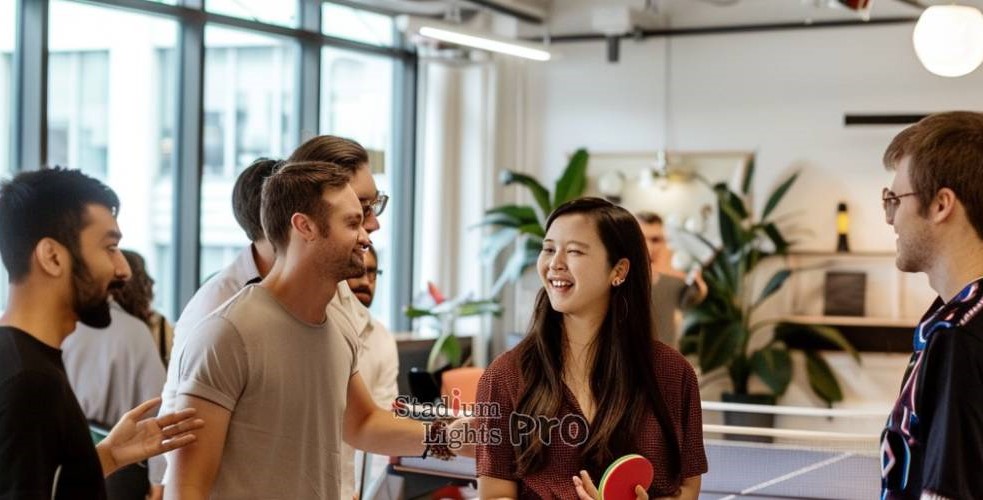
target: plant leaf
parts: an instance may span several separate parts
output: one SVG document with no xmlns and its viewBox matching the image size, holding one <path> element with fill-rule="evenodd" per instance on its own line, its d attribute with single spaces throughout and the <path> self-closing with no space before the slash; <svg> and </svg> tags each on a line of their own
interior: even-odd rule
<svg viewBox="0 0 983 500">
<path fill-rule="evenodd" d="M 491 292 L 491 297 L 497 297 L 506 283 L 518 281 L 525 270 L 536 263 L 542 246 L 542 240 L 522 235 L 520 240 L 504 268 L 501 274 L 493 285 Z"/>
<path fill-rule="evenodd" d="M 775 328 L 775 339 L 787 342 L 797 336 L 803 335 L 819 339 L 832 347 L 838 347 L 847 352 L 859 363 L 860 359 L 859 354 L 851 343 L 844 337 L 840 331 L 833 327 L 822 325 L 812 325 L 782 322 L 777 324 Z"/>
<path fill-rule="evenodd" d="M 499 317 L 503 309 L 501 305 L 494 299 L 487 299 L 489 300 L 471 301 L 460 304 L 457 308 L 455 315 L 457 317 L 463 317 L 486 314 L 492 314 Z"/>
<path fill-rule="evenodd" d="M 442 331 L 439 337 L 435 341 L 428 356 L 427 369 L 432 372 L 436 370 L 440 355 L 443 354 L 451 366 L 456 367 L 460 365 L 462 352 L 460 343 L 453 331 L 449 330 Z"/>
<path fill-rule="evenodd" d="M 521 221 L 509 215 L 500 213 L 493 213 L 491 214 L 486 214 L 481 221 L 469 227 L 471 229 L 480 228 L 486 226 L 497 226 L 515 228 L 521 225 Z"/>
<path fill-rule="evenodd" d="M 502 228 L 492 233 L 485 236 L 481 252 L 481 258 L 484 262 L 489 263 L 495 259 L 503 250 L 515 241 L 519 234 L 519 230 L 512 228 Z"/>
<path fill-rule="evenodd" d="M 531 235 L 536 236 L 541 239 L 545 238 L 545 231 L 542 225 L 538 223 L 523 224 L 519 229 L 520 232 Z"/>
<path fill-rule="evenodd" d="M 529 189 L 533 197 L 544 216 L 548 215 L 551 211 L 549 193 L 547 189 L 537 180 L 531 176 L 510 170 L 503 170 L 500 175 L 500 182 L 504 185 L 519 184 Z"/>
<path fill-rule="evenodd" d="M 791 269 L 783 269 L 776 272 L 770 279 L 762 291 L 759 297 L 752 307 L 755 308 L 780 289 L 792 273 Z"/>
<path fill-rule="evenodd" d="M 511 218 L 515 221 L 515 226 L 520 226 L 524 224 L 534 223 L 538 223 L 537 215 L 533 207 L 526 205 L 504 205 L 502 206 L 489 209 L 485 212 L 486 220 L 490 215 L 497 214 L 501 214 Z"/>
<path fill-rule="evenodd" d="M 703 326 L 701 330 L 699 350 L 700 366 L 703 373 L 708 373 L 713 370 L 726 365 L 732 359 L 737 356 L 747 334 L 740 322 L 729 322 L 727 323 L 716 323 Z"/>
<path fill-rule="evenodd" d="M 781 343 L 774 343 L 759 350 L 752 355 L 750 361 L 753 372 L 769 387 L 776 396 L 781 396 L 786 391 L 792 376 L 792 361 L 788 350 Z"/>
<path fill-rule="evenodd" d="M 580 197 L 586 189 L 587 183 L 586 171 L 589 157 L 588 153 L 586 149 L 581 148 L 577 150 L 571 158 L 566 168 L 561 176 L 557 181 L 555 185 L 553 206 L 550 208 L 554 209 L 560 205 L 572 199 Z"/>
<path fill-rule="evenodd" d="M 741 192 L 746 196 L 749 194 L 752 183 L 755 170 L 755 166 L 756 158 L 753 154 L 748 160 L 741 185 Z"/>
<path fill-rule="evenodd" d="M 412 319 L 431 316 L 436 317 L 437 315 L 430 310 L 426 309 L 417 308 L 412 306 L 406 306 L 404 309 L 404 315 L 408 318 Z"/>
<path fill-rule="evenodd" d="M 835 402 L 843 401 L 843 395 L 840 385 L 828 363 L 822 358 L 818 352 L 810 350 L 804 352 L 806 359 L 806 368 L 810 386 L 814 392 L 830 406 Z"/>
<path fill-rule="evenodd" d="M 770 195 L 765 207 L 761 218 L 762 220 L 767 219 L 771 212 L 775 209 L 797 178 L 799 174 L 797 171 L 796 173 L 786 180 Z"/>
<path fill-rule="evenodd" d="M 763 226 L 763 229 L 765 233 L 775 246 L 775 253 L 781 255 L 786 254 L 790 246 L 774 223 L 769 223 Z"/>
</svg>

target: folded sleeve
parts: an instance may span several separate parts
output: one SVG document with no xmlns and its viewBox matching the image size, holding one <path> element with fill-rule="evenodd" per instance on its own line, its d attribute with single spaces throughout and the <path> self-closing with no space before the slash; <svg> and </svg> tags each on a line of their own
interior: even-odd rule
<svg viewBox="0 0 983 500">
<path fill-rule="evenodd" d="M 194 334 L 189 337 L 178 361 L 178 374 L 177 393 L 205 399 L 233 412 L 248 380 L 248 360 L 245 346 L 235 327 L 223 317 L 213 315 L 199 323 Z"/>
</svg>

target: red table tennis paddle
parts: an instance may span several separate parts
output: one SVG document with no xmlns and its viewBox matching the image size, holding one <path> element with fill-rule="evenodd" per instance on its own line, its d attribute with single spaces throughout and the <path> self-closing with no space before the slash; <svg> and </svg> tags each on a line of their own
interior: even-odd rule
<svg viewBox="0 0 983 500">
<path fill-rule="evenodd" d="M 654 472 L 652 464 L 643 456 L 636 454 L 630 454 L 622 457 L 613 462 L 604 473 L 600 481 L 598 490 L 599 494 L 598 500 L 632 500 L 636 499 L 635 488 L 638 484 L 647 490 L 653 480 Z"/>
</svg>

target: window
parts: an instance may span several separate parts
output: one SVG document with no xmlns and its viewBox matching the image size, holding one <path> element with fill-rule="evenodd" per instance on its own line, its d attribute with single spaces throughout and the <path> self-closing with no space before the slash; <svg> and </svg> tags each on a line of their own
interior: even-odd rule
<svg viewBox="0 0 983 500">
<path fill-rule="evenodd" d="M 50 3 L 48 115 L 48 163 L 79 169 L 104 181 L 117 192 L 121 200 L 119 224 L 124 235 L 122 246 L 141 253 L 148 265 L 148 272 L 156 280 L 154 306 L 166 314 L 173 310 L 172 209 L 173 178 L 171 172 L 177 73 L 173 58 L 178 23 L 165 19 L 59 0 Z"/>
<path fill-rule="evenodd" d="M 10 144 L 12 120 L 13 89 L 12 84 L 12 65 L 16 26 L 15 11 L 15 2 L 11 0 L 0 0 L 0 178 L 9 178 L 11 171 L 12 154 Z M 0 310 L 5 309 L 7 300 L 8 285 L 6 271 L 0 264 Z"/>
<path fill-rule="evenodd" d="M 378 189 L 393 194 L 389 173 L 396 166 L 392 165 L 393 123 L 393 61 L 386 58 L 326 47 L 322 49 L 322 76 L 320 125 L 321 133 L 337 135 L 354 139 L 370 151 L 370 157 Z M 391 269 L 391 208 L 381 216 L 380 230 L 372 234 L 371 238 L 379 256 L 379 268 L 385 271 L 379 278 L 377 293 L 371 309 L 376 317 L 389 318 L 393 308 L 403 304 L 391 304 L 389 298 L 394 273 Z"/>
<path fill-rule="evenodd" d="M 298 22 L 298 10 L 299 2 L 295 0 L 276 1 L 268 0 L 206 0 L 205 6 L 208 11 L 241 18 L 286 26 L 296 26 Z"/>
<path fill-rule="evenodd" d="M 267 36 L 208 26 L 206 33 L 204 115 L 203 124 L 203 144 L 204 158 L 201 209 L 201 255 L 200 278 L 208 277 L 235 258 L 235 251 L 215 254 L 214 248 L 231 248 L 237 251 L 250 243 L 233 217 L 231 202 L 232 187 L 239 173 L 258 157 L 285 158 L 297 145 L 299 120 L 296 115 L 295 94 L 298 53 L 296 43 Z"/>
<path fill-rule="evenodd" d="M 394 23 L 392 17 L 381 14 L 325 2 L 322 6 L 322 31 L 326 34 L 332 36 L 379 46 L 394 46 Z"/>
</svg>

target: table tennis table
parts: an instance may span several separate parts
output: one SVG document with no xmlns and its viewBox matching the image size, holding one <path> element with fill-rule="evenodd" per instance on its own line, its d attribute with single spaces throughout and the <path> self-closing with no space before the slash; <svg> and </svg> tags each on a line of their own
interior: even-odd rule
<svg viewBox="0 0 983 500">
<path fill-rule="evenodd" d="M 875 452 L 837 451 L 819 450 L 780 444 L 747 443 L 735 441 L 709 440 L 704 442 L 710 471 L 702 477 L 701 499 L 716 500 L 743 499 L 834 499 L 838 500 L 873 499 L 879 496 L 880 475 L 879 460 Z M 394 467 L 398 471 L 432 475 L 465 481 L 474 479 L 475 460 L 461 457 L 448 462 L 417 459 L 404 459 L 402 463 Z"/>
<path fill-rule="evenodd" d="M 822 450 L 777 444 L 745 443 L 734 441 L 707 440 L 705 446 L 710 471 L 702 477 L 701 499 L 717 500 L 732 499 L 878 499 L 880 492 L 880 465 L 876 450 L 864 451 Z"/>
</svg>

